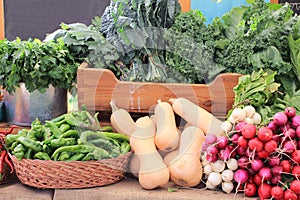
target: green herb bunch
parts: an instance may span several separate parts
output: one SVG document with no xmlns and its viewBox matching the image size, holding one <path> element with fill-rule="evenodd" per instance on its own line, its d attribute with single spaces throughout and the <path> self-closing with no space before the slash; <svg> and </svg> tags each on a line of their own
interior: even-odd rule
<svg viewBox="0 0 300 200">
<path fill-rule="evenodd" d="M 43 94 L 50 85 L 71 90 L 75 85 L 77 70 L 80 63 L 76 62 L 73 56 L 65 45 L 60 39 L 56 42 L 48 41 L 50 42 L 42 42 L 37 39 L 22 40 L 18 38 L 12 41 L 9 41 L 5 39 L 0 41 L 0 85 L 10 94 L 14 93 L 16 88 L 22 83 L 24 83 L 27 90 L 30 92 L 37 90 Z"/>
</svg>

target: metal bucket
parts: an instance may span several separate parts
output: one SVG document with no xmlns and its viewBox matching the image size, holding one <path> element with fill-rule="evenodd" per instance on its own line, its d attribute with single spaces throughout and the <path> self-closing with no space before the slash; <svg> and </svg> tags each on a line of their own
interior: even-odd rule
<svg viewBox="0 0 300 200">
<path fill-rule="evenodd" d="M 33 121 L 37 118 L 42 122 L 54 118 L 67 112 L 67 90 L 50 86 L 45 93 L 41 93 L 37 91 L 29 93 L 24 84 L 21 84 L 16 90 L 14 94 L 10 95 L 5 92 L 4 96 L 5 108 L 5 115 L 7 123 L 23 126 L 30 126 Z"/>
</svg>

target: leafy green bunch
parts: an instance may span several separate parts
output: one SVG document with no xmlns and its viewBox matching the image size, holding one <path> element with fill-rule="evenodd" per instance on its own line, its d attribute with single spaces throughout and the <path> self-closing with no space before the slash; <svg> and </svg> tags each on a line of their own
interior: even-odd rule
<svg viewBox="0 0 300 200">
<path fill-rule="evenodd" d="M 167 66 L 165 66 L 164 55 L 165 45 L 163 39 L 164 29 L 168 29 L 172 26 L 175 17 L 180 13 L 181 9 L 178 0 L 168 0 L 164 1 L 158 0 L 147 1 L 131 0 L 112 0 L 102 16 L 102 24 L 100 30 L 108 41 L 112 43 L 120 56 L 119 62 L 123 67 L 119 68 L 122 73 L 122 80 L 139 81 L 168 82 L 173 82 L 175 77 L 175 76 L 170 77 L 168 71 Z"/>
<path fill-rule="evenodd" d="M 275 4 L 268 4 L 261 0 L 252 0 L 250 5 L 237 7 L 233 9 L 222 17 L 222 22 L 220 27 L 218 27 L 221 31 L 216 40 L 215 38 L 215 53 L 214 60 L 219 64 L 226 67 L 226 72 L 235 72 L 243 74 L 250 74 L 253 70 L 266 69 L 270 69 L 277 72 L 281 76 L 277 78 L 285 77 L 294 78 L 294 72 L 293 74 L 288 42 L 288 38 L 292 31 L 299 17 L 293 14 L 293 12 L 288 4 L 283 5 Z M 217 21 L 221 19 L 215 18 L 213 19 Z M 210 26 L 214 26 L 213 22 Z"/>
<path fill-rule="evenodd" d="M 44 41 L 57 41 L 57 39 L 61 39 L 65 44 L 69 50 L 76 60 L 76 61 L 81 62 L 85 61 L 89 63 L 90 67 L 107 68 L 113 71 L 117 76 L 119 72 L 114 67 L 114 62 L 118 60 L 119 56 L 117 52 L 114 48 L 99 31 L 99 27 L 101 26 L 101 20 L 99 17 L 95 17 L 92 22 L 92 24 L 88 26 L 82 23 L 76 23 L 68 24 L 62 23 L 60 26 L 61 28 L 50 34 L 48 34 Z"/>
<path fill-rule="evenodd" d="M 33 39 L 24 40 L 18 39 L 11 41 L 5 39 L 0 41 L 0 84 L 7 92 L 12 94 L 21 83 L 25 84 L 26 89 L 30 92 L 37 90 L 43 93 L 50 85 L 71 90 L 73 87 L 75 82 L 78 64 L 73 56 L 65 45 L 60 39 L 56 42 L 51 41 L 47 42 L 42 42 L 37 39 L 31 40 Z"/>
<path fill-rule="evenodd" d="M 205 24 L 206 20 L 205 16 L 198 10 L 190 10 L 190 11 L 182 13 L 176 17 L 174 23 L 171 28 L 166 30 L 164 36 L 166 43 L 166 63 L 169 67 L 182 74 L 186 78 L 181 82 L 190 83 L 207 83 L 213 80 L 218 73 L 224 71 L 224 67 L 216 64 L 213 59 L 213 55 L 214 49 L 209 44 L 213 39 L 212 35 Z"/>
</svg>

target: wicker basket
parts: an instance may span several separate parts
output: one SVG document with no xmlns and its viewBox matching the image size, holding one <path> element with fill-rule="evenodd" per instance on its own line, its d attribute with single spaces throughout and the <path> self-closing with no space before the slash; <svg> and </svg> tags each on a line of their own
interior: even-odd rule
<svg viewBox="0 0 300 200">
<path fill-rule="evenodd" d="M 90 187 L 103 186 L 107 185 L 112 184 L 123 179 L 126 172 L 126 167 L 132 153 L 131 151 L 126 154 L 112 159 L 105 159 L 97 161 L 72 161 L 68 162 L 60 161 L 53 161 L 51 160 L 47 161 L 35 159 L 23 159 L 19 162 L 14 155 L 10 155 L 13 162 L 16 172 L 18 178 L 23 184 L 38 188 L 48 189 L 49 188 L 57 189 L 86 188 Z"/>
</svg>

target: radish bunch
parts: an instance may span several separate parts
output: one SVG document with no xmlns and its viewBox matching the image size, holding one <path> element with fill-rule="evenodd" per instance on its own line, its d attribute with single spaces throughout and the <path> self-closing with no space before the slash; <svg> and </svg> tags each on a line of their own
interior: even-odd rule
<svg viewBox="0 0 300 200">
<path fill-rule="evenodd" d="M 212 163 L 222 160 L 225 164 L 229 159 L 235 159 L 238 164 L 238 168 L 234 172 L 233 177 L 234 189 L 231 191 L 243 191 L 246 196 L 250 197 L 259 196 L 260 199 L 272 199 L 277 200 L 284 199 L 300 199 L 300 116 L 296 114 L 295 108 L 289 107 L 282 111 L 275 114 L 269 124 L 265 126 L 254 123 L 254 120 L 246 120 L 249 116 L 253 117 L 256 112 L 249 108 L 246 108 L 252 111 L 245 115 L 244 109 L 240 109 L 231 113 L 235 115 L 235 112 L 243 110 L 241 117 L 229 117 L 225 125 L 226 136 L 220 136 L 215 139 L 214 143 L 211 144 L 213 136 L 207 135 L 207 140 L 203 145 L 203 150 L 205 150 L 205 162 Z M 204 172 L 206 173 L 205 169 L 206 165 L 204 163 Z M 230 124 L 233 127 L 229 128 Z"/>
<path fill-rule="evenodd" d="M 231 154 L 231 152 L 234 152 L 232 146 L 228 145 L 229 141 L 227 137 L 223 136 L 219 137 L 213 134 L 208 134 L 205 139 L 204 143 L 202 145 L 202 155 L 201 159 L 202 159 L 203 170 L 206 188 L 211 189 L 217 189 L 221 188 L 225 193 L 231 193 L 234 188 L 233 178 L 234 174 L 234 171 L 238 169 L 238 164 L 237 159 L 233 158 L 235 154 Z"/>
<path fill-rule="evenodd" d="M 266 126 L 260 127 L 256 125 L 247 123 L 240 121 L 236 124 L 235 129 L 229 136 L 236 145 L 236 155 L 239 165 L 239 170 L 243 170 L 243 173 L 235 174 L 234 179 L 239 185 L 243 185 L 243 188 L 245 195 L 250 197 L 258 195 L 262 199 L 300 199 L 300 167 L 300 116 L 296 116 L 296 110 L 292 107 L 287 107 L 284 111 L 276 113 L 273 117 L 272 121 Z M 299 186 L 298 189 L 293 185 Z"/>
</svg>

